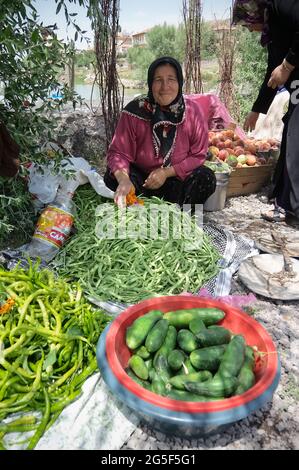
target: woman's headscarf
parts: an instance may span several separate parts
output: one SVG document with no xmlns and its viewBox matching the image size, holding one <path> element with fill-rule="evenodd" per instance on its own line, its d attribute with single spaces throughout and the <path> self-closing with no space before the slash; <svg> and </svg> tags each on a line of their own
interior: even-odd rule
<svg viewBox="0 0 299 470">
<path fill-rule="evenodd" d="M 263 24 L 263 30 L 261 36 L 261 41 L 262 47 L 269 43 L 270 38 L 268 29 L 267 0 L 235 0 L 233 7 L 233 16 L 232 23 L 235 25 L 239 25 L 246 26 L 254 24 Z"/>
<path fill-rule="evenodd" d="M 183 74 L 181 66 L 178 61 L 171 57 L 162 57 L 155 60 L 149 67 L 147 80 L 148 84 L 148 94 L 143 96 L 138 97 L 132 101 L 124 108 L 124 112 L 144 120 L 151 122 L 153 137 L 153 142 L 157 159 L 159 156 L 163 157 L 163 167 L 170 166 L 171 154 L 174 148 L 177 131 L 177 126 L 183 122 L 185 115 L 185 105 L 182 92 L 183 84 Z M 155 102 L 152 92 L 152 87 L 155 71 L 159 66 L 168 64 L 175 68 L 179 86 L 179 90 L 175 99 L 167 106 L 161 106 Z"/>
</svg>

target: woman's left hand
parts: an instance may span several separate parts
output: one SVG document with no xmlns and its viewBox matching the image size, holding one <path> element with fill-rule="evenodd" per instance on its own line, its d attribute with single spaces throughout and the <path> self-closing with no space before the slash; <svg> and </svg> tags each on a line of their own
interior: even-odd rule
<svg viewBox="0 0 299 470">
<path fill-rule="evenodd" d="M 159 189 L 165 182 L 167 178 L 166 172 L 164 168 L 160 168 L 153 170 L 148 176 L 143 185 L 146 189 L 153 189 L 151 190 Z"/>
<path fill-rule="evenodd" d="M 280 65 L 274 69 L 269 80 L 267 84 L 269 88 L 275 89 L 280 86 L 284 85 L 288 79 L 290 75 L 290 73 L 282 64 Z"/>
</svg>

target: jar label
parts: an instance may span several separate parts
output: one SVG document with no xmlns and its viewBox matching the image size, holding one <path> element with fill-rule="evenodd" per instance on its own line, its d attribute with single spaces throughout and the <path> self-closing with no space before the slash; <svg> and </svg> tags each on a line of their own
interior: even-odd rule
<svg viewBox="0 0 299 470">
<path fill-rule="evenodd" d="M 68 237 L 73 223 L 73 217 L 71 214 L 60 209 L 52 206 L 47 206 L 41 214 L 38 220 L 34 234 L 33 238 L 41 239 L 46 241 L 54 245 L 60 249 Z"/>
</svg>

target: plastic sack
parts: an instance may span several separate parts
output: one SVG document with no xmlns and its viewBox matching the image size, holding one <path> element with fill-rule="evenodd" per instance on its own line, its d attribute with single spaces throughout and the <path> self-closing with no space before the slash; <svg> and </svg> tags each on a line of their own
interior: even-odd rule
<svg viewBox="0 0 299 470">
<path fill-rule="evenodd" d="M 74 193 L 78 186 L 89 182 L 98 194 L 104 197 L 113 198 L 114 193 L 106 187 L 102 177 L 90 165 L 84 158 L 71 156 L 67 159 L 63 159 L 61 162 L 61 171 L 57 174 L 53 174 L 54 163 L 51 160 L 48 165 L 43 166 L 32 164 L 29 169 L 29 177 L 28 188 L 30 193 L 36 198 L 44 204 L 49 204 L 55 199 L 58 189 L 58 188 L 67 193 Z M 68 176 L 64 175 L 62 170 L 71 172 Z"/>
<path fill-rule="evenodd" d="M 81 175 L 86 177 L 89 182 L 96 192 L 101 196 L 113 199 L 114 195 L 114 192 L 109 189 L 105 184 L 103 179 L 96 171 L 91 169 L 91 170 L 87 171 L 81 170 Z"/>
<path fill-rule="evenodd" d="M 54 200 L 59 186 L 60 181 L 60 177 L 58 174 L 54 174 L 53 171 L 54 163 L 50 161 L 47 166 L 40 167 L 39 165 L 33 164 L 29 167 L 29 172 L 28 189 L 31 194 L 40 201 L 44 204 L 48 204 Z"/>
</svg>

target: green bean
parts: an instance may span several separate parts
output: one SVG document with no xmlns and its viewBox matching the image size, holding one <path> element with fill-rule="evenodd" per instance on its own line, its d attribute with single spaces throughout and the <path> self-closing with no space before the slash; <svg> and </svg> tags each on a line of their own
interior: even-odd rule
<svg viewBox="0 0 299 470">
<path fill-rule="evenodd" d="M 51 410 L 51 405 L 49 395 L 45 387 L 43 387 L 43 391 L 45 399 L 45 408 L 42 419 L 35 433 L 31 438 L 28 445 L 27 449 L 30 450 L 34 449 L 44 432 L 46 428 L 48 422 L 50 418 Z"/>
</svg>

